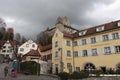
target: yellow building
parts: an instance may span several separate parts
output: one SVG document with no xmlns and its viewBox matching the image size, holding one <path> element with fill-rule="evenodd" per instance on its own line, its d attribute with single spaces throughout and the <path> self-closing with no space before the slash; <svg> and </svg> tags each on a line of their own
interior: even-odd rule
<svg viewBox="0 0 120 80">
<path fill-rule="evenodd" d="M 71 27 L 70 24 L 64 24 L 60 18 L 61 22 L 60 20 L 56 25 L 56 30 L 52 39 L 52 61 L 53 73 L 60 72 L 70 72 L 83 70 L 87 70 L 92 71 L 90 70 L 100 69 L 104 71 L 111 68 L 114 69 L 120 68 L 120 21 L 116 21 L 108 23 L 90 28 L 83 30 L 81 30 L 79 31 Z"/>
</svg>

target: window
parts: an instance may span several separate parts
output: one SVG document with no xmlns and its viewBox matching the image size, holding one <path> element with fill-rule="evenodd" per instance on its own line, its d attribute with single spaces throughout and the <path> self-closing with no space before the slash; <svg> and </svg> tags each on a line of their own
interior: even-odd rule
<svg viewBox="0 0 120 80">
<path fill-rule="evenodd" d="M 91 63 L 87 63 L 86 65 L 85 63 L 84 70 L 86 70 L 90 72 L 93 70 L 95 70 L 95 65 Z"/>
<path fill-rule="evenodd" d="M 12 49 L 10 49 L 10 52 L 12 52 Z"/>
<path fill-rule="evenodd" d="M 26 44 L 26 47 L 29 47 L 29 44 Z"/>
<path fill-rule="evenodd" d="M 73 46 L 77 46 L 78 45 L 77 41 L 74 41 L 73 44 Z"/>
<path fill-rule="evenodd" d="M 113 33 L 112 35 L 113 39 L 118 39 L 119 37 L 119 33 Z"/>
<path fill-rule="evenodd" d="M 33 43 L 32 47 L 34 48 L 35 46 Z"/>
<path fill-rule="evenodd" d="M 96 37 L 92 37 L 91 39 L 91 43 L 96 43 Z"/>
<path fill-rule="evenodd" d="M 13 47 L 9 46 L 8 46 L 9 49 Z"/>
<path fill-rule="evenodd" d="M 67 63 L 67 67 L 69 71 L 70 74 L 72 71 L 72 67 L 71 63 Z"/>
<path fill-rule="evenodd" d="M 3 46 L 3 48 L 6 48 L 6 46 Z"/>
<path fill-rule="evenodd" d="M 92 56 L 96 56 L 97 54 L 97 49 L 92 49 Z"/>
<path fill-rule="evenodd" d="M 115 46 L 115 51 L 116 53 L 120 53 L 120 46 Z"/>
<path fill-rule="evenodd" d="M 97 32 L 102 31 L 104 30 L 104 26 L 99 26 L 101 27 L 97 27 L 96 30 Z"/>
<path fill-rule="evenodd" d="M 118 22 L 118 28 L 120 26 L 120 22 Z"/>
<path fill-rule="evenodd" d="M 55 47 L 58 47 L 58 41 L 55 42 Z"/>
<path fill-rule="evenodd" d="M 76 67 L 76 71 L 79 72 L 80 72 L 80 67 Z"/>
<path fill-rule="evenodd" d="M 24 49 L 22 48 L 20 48 L 20 51 L 24 51 Z"/>
<path fill-rule="evenodd" d="M 87 31 L 81 31 L 80 33 L 79 31 L 79 36 L 81 36 L 85 35 Z"/>
<path fill-rule="evenodd" d="M 2 52 L 6 52 L 6 50 L 2 50 Z"/>
<path fill-rule="evenodd" d="M 70 57 L 71 57 L 71 51 L 67 51 L 67 56 Z"/>
<path fill-rule="evenodd" d="M 7 52 L 10 52 L 10 50 L 7 50 Z"/>
<path fill-rule="evenodd" d="M 103 40 L 104 41 L 105 41 L 109 40 L 109 36 L 108 35 L 104 35 L 102 36 Z"/>
<path fill-rule="evenodd" d="M 56 50 L 55 55 L 55 57 L 58 57 L 58 52 Z"/>
<path fill-rule="evenodd" d="M 78 56 L 78 51 L 75 51 L 74 53 L 74 57 L 78 57 L 79 55 Z"/>
<path fill-rule="evenodd" d="M 104 53 L 107 54 L 111 54 L 111 50 L 110 47 L 104 47 Z"/>
<path fill-rule="evenodd" d="M 83 39 L 82 41 L 82 45 L 83 45 L 87 44 L 86 39 Z"/>
<path fill-rule="evenodd" d="M 55 68 L 58 68 L 58 64 L 55 64 Z"/>
<path fill-rule="evenodd" d="M 83 50 L 83 56 L 88 56 L 87 50 Z"/>
<path fill-rule="evenodd" d="M 66 45 L 68 46 L 72 45 L 70 43 L 70 41 L 66 41 Z"/>
</svg>

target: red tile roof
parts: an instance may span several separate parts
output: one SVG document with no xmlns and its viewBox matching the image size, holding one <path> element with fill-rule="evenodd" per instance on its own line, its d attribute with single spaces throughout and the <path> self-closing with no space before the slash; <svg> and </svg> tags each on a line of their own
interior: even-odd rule
<svg viewBox="0 0 120 80">
<path fill-rule="evenodd" d="M 64 37 L 72 38 L 76 38 L 80 37 L 94 34 L 104 32 L 109 30 L 113 30 L 119 28 L 120 28 L 120 27 L 118 27 L 117 23 L 120 22 L 120 20 L 116 21 L 115 21 L 104 24 L 97 26 L 86 29 L 78 31 L 77 33 L 73 34 L 64 33 Z M 97 32 L 96 29 L 97 27 L 101 27 L 99 26 L 104 26 L 104 30 L 102 31 Z M 81 32 L 82 31 L 86 31 L 85 35 L 79 36 L 79 32 Z"/>
<path fill-rule="evenodd" d="M 32 50 L 34 49 L 31 50 L 26 54 L 23 56 L 40 56 L 40 54 L 38 50 Z"/>
<path fill-rule="evenodd" d="M 50 45 L 43 46 L 39 45 L 38 48 L 39 48 L 41 52 L 46 51 L 52 49 L 52 44 L 48 44 Z"/>
</svg>

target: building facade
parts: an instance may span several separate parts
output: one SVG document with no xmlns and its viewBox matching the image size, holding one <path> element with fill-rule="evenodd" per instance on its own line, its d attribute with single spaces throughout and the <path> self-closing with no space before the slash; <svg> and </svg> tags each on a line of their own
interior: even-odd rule
<svg viewBox="0 0 120 80">
<path fill-rule="evenodd" d="M 25 55 L 26 54 L 33 49 L 33 50 L 37 50 L 38 49 L 38 45 L 34 42 L 32 40 L 28 40 L 28 41 L 21 45 L 18 49 L 18 54 Z"/>
<path fill-rule="evenodd" d="M 12 58 L 14 54 L 14 44 L 13 46 L 12 41 L 8 41 L 10 40 L 6 41 L 1 41 L 2 47 L 1 45 L 0 54 L 1 54 L 5 56 L 6 58 L 6 56 L 10 58 Z"/>
<path fill-rule="evenodd" d="M 62 71 L 69 72 L 84 70 L 88 70 L 89 71 L 97 69 L 103 70 L 109 69 L 111 68 L 115 70 L 119 68 L 120 68 L 120 21 L 115 21 L 113 22 L 112 22 L 97 26 L 79 31 L 74 29 L 69 26 L 65 27 L 66 25 L 61 24 L 55 25 L 57 26 L 59 25 L 60 28 L 57 28 L 52 39 L 52 60 L 53 66 L 52 64 L 53 69 L 53 73 L 60 72 L 64 72 Z M 63 29 L 65 30 L 60 30 Z"/>
</svg>

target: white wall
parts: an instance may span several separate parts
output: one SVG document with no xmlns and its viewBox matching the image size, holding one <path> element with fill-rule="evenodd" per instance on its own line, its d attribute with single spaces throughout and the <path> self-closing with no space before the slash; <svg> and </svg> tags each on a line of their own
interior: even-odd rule
<svg viewBox="0 0 120 80">
<path fill-rule="evenodd" d="M 28 40 L 28 41 L 21 45 L 18 49 L 18 54 L 20 54 L 24 55 L 30 51 L 31 49 L 36 50 L 37 50 L 38 46 L 36 43 L 31 40 Z M 20 50 L 23 49 L 23 51 Z M 33 46 L 34 44 L 34 48 Z"/>
</svg>

